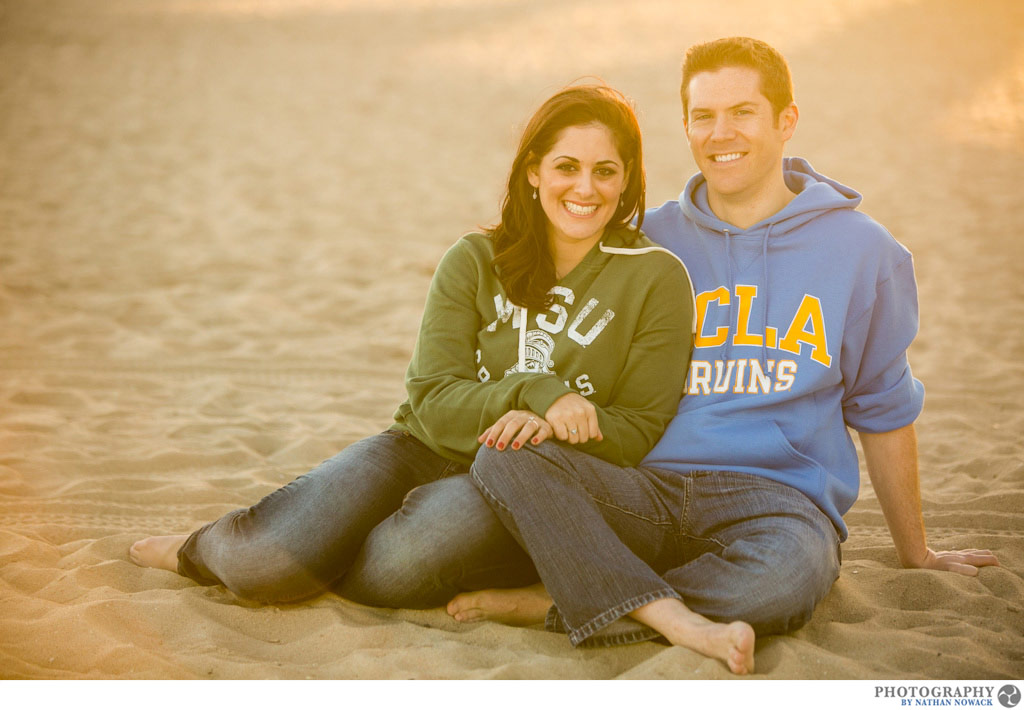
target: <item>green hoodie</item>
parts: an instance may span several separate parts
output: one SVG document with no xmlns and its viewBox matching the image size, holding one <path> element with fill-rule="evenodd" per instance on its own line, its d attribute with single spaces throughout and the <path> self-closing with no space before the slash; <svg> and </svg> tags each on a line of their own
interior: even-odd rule
<svg viewBox="0 0 1024 710">
<path fill-rule="evenodd" d="M 477 437 L 510 409 L 530 410 L 542 416 L 558 397 L 576 391 L 596 406 L 603 440 L 578 445 L 579 449 L 619 465 L 634 466 L 653 447 L 677 409 L 688 369 L 694 321 L 694 297 L 688 274 L 679 259 L 641 235 L 623 230 L 609 233 L 553 288 L 555 303 L 542 313 L 531 312 L 509 302 L 492 266 L 492 240 L 484 234 L 468 234 L 451 247 L 442 259 L 430 286 L 418 339 L 405 381 L 409 397 L 396 411 L 394 428 L 410 433 L 440 455 L 465 463 L 471 462 L 478 447 Z M 622 237 L 637 237 L 628 246 Z"/>
</svg>

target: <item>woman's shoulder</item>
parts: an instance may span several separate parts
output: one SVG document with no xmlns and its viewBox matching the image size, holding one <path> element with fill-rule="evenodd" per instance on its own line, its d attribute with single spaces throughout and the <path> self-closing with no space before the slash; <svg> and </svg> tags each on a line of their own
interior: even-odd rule
<svg viewBox="0 0 1024 710">
<path fill-rule="evenodd" d="M 632 264 L 634 268 L 642 269 L 653 276 L 662 274 L 679 273 L 689 277 L 688 271 L 685 264 L 680 257 L 668 249 L 652 241 L 641 231 L 631 226 L 608 233 L 602 243 L 601 250 L 612 255 L 628 257 L 627 264 Z"/>
<path fill-rule="evenodd" d="M 484 259 L 490 262 L 494 257 L 493 240 L 489 234 L 478 231 L 472 231 L 464 234 L 453 244 L 448 249 L 443 260 L 451 257 L 477 261 Z"/>
<path fill-rule="evenodd" d="M 464 234 L 448 248 L 440 260 L 438 268 L 454 268 L 471 265 L 490 264 L 494 257 L 493 244 L 491 237 L 487 234 L 482 232 L 469 232 Z"/>
</svg>

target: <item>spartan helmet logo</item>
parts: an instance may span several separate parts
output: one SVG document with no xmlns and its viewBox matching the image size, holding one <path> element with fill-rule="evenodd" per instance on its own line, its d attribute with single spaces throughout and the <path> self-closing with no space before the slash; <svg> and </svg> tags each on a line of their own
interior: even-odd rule
<svg viewBox="0 0 1024 710">
<path fill-rule="evenodd" d="M 526 333 L 525 344 L 525 356 L 522 370 L 518 363 L 504 372 L 506 376 L 518 372 L 545 373 L 553 373 L 554 363 L 550 356 L 555 346 L 554 341 L 549 334 L 541 330 L 531 330 Z"/>
</svg>

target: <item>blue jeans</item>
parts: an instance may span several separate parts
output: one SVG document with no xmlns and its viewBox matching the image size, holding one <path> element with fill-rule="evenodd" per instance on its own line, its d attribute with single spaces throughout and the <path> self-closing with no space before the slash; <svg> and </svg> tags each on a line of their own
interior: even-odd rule
<svg viewBox="0 0 1024 710">
<path fill-rule="evenodd" d="M 544 441 L 540 446 L 500 452 L 482 447 L 471 469 L 472 479 L 500 519 L 531 557 L 554 603 L 547 620 L 548 629 L 567 632 L 573 645 L 611 645 L 658 637 L 656 631 L 623 616 L 640 607 L 663 598 L 681 598 L 691 610 L 717 621 L 744 620 L 760 634 L 782 633 L 802 626 L 839 576 L 839 537 L 830 520 L 803 494 L 778 482 L 742 473 L 696 471 L 686 475 L 652 468 L 621 468 L 564 445 Z"/>
<path fill-rule="evenodd" d="M 520 586 L 537 580 L 531 563 L 469 483 L 466 466 L 437 455 L 411 435 L 391 430 L 358 442 L 248 508 L 234 511 L 192 533 L 178 553 L 178 572 L 202 584 L 222 584 L 241 597 L 266 602 L 287 602 L 309 597 L 332 588 L 347 597 L 367 604 L 424 608 L 444 604 L 458 592 L 495 586 Z M 395 544 L 394 530 L 415 538 L 415 544 Z M 490 532 L 499 540 L 498 549 L 490 549 L 486 543 Z M 462 485 L 449 486 L 450 475 L 462 480 Z M 463 536 L 466 530 L 479 536 L 471 541 Z M 461 505 L 467 491 L 473 505 Z"/>
</svg>

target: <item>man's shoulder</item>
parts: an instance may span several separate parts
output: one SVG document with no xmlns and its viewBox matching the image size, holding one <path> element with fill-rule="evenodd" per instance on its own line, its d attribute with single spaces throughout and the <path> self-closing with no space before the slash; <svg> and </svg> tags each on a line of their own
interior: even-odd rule
<svg viewBox="0 0 1024 710">
<path fill-rule="evenodd" d="M 817 229 L 822 240 L 834 247 L 839 247 L 846 251 L 862 251 L 869 254 L 886 255 L 899 260 L 910 255 L 908 248 L 898 241 L 888 229 L 868 214 L 856 209 L 830 211 L 819 216 L 812 224 Z"/>
<path fill-rule="evenodd" d="M 678 200 L 668 200 L 659 206 L 650 208 L 645 211 L 644 216 L 643 228 L 645 233 L 650 233 L 649 228 L 652 224 L 661 227 L 678 222 L 689 222 L 684 217 L 681 206 Z"/>
<path fill-rule="evenodd" d="M 642 228 L 643 233 L 652 241 L 658 245 L 667 247 L 675 252 L 688 236 L 696 233 L 696 226 L 684 213 L 678 200 L 670 200 L 657 207 L 649 209 L 645 212 Z"/>
</svg>

